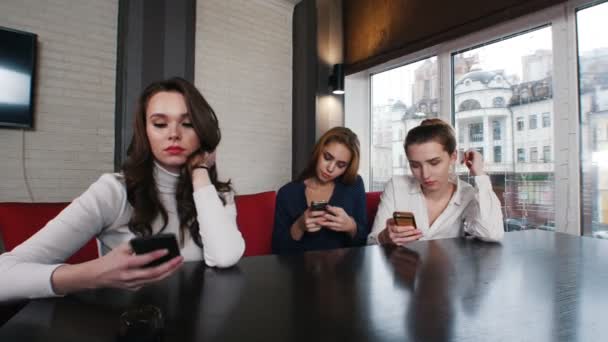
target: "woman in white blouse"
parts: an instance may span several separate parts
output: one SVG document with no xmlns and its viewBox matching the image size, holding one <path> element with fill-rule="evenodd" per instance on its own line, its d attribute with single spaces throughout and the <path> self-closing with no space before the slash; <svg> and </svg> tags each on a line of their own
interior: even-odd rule
<svg viewBox="0 0 608 342">
<path fill-rule="evenodd" d="M 149 85 L 140 97 L 134 123 L 134 131 L 127 158 L 121 173 L 103 175 L 56 217 L 32 237 L 11 251 L 0 256 L 0 301 L 60 295 L 84 289 L 107 287 L 134 289 L 167 277 L 179 268 L 185 260 L 204 260 L 208 266 L 227 267 L 235 264 L 244 252 L 244 241 L 236 225 L 236 211 L 230 184 L 218 181 L 215 163 L 215 150 L 220 141 L 220 133 L 217 119 L 211 107 L 192 84 L 179 77 Z M 142 267 L 166 254 L 166 249 L 135 256 L 128 241 L 136 236 L 148 236 L 161 233 L 175 233 L 178 238 L 181 255 L 157 266 Z M 73 265 L 64 264 L 65 260 L 93 237 L 97 238 L 103 256 L 95 260 Z"/>
<path fill-rule="evenodd" d="M 368 237 L 368 243 L 404 245 L 412 241 L 459 237 L 467 233 L 485 241 L 500 241 L 504 235 L 503 220 L 500 203 L 492 188 L 490 180 L 483 170 L 483 162 L 481 154 L 473 150 L 465 151 L 462 161 L 468 168 L 475 181 L 475 187 L 457 178 L 451 171 L 457 160 L 456 142 L 452 128 L 440 119 L 426 119 L 418 126 L 409 131 L 404 144 L 405 151 L 413 176 L 396 175 L 386 184 L 379 206 L 372 230 Z M 392 217 L 394 211 L 408 211 L 414 214 L 417 227 L 396 225 Z"/>
</svg>

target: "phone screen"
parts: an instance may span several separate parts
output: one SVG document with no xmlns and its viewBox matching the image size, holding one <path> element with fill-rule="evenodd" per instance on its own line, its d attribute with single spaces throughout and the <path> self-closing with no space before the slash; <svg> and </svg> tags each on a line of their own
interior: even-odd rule
<svg viewBox="0 0 608 342">
<path fill-rule="evenodd" d="M 321 211 L 326 210 L 327 204 L 329 204 L 325 201 L 312 201 L 310 206 L 312 211 Z"/>
<path fill-rule="evenodd" d="M 393 214 L 393 218 L 395 222 L 396 225 L 401 226 L 412 226 L 416 228 L 417 228 L 414 215 L 410 212 L 394 212 Z"/>
<path fill-rule="evenodd" d="M 159 265 L 175 257 L 180 255 L 180 252 L 175 235 L 171 233 L 164 234 L 152 235 L 150 236 L 133 238 L 130 242 L 133 251 L 137 254 L 143 254 L 162 249 L 167 249 L 170 253 L 145 265 L 144 267 L 149 267 Z"/>
</svg>

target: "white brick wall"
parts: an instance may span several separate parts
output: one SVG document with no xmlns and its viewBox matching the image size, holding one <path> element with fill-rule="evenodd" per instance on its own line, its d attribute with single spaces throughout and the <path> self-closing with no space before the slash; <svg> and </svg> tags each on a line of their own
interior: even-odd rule
<svg viewBox="0 0 608 342">
<path fill-rule="evenodd" d="M 218 149 L 218 165 L 221 179 L 231 178 L 238 194 L 242 194 L 276 189 L 289 180 L 291 175 L 292 119 L 292 19 L 294 2 L 286 0 L 197 0 L 197 11 L 195 66 L 195 83 L 217 113 L 222 133 L 222 141 Z"/>
<path fill-rule="evenodd" d="M 1 0 L 0 5 L 0 26 L 36 33 L 39 41 L 36 109 L 34 130 L 28 131 L 0 128 L 0 201 L 69 201 L 81 193 L 103 173 L 113 171 L 116 52 L 118 0 Z M 29 198 L 25 183 L 21 159 L 23 148 L 25 152 L 25 171 L 31 187 L 33 199 Z M 25 146 L 21 144 L 25 133 Z"/>
</svg>

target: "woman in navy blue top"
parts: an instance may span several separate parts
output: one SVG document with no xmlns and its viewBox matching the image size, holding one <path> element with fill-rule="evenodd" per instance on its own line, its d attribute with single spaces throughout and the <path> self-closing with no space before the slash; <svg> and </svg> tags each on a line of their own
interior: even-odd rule
<svg viewBox="0 0 608 342">
<path fill-rule="evenodd" d="M 362 179 L 357 173 L 360 159 L 359 142 L 355 133 L 344 127 L 335 127 L 324 134 L 316 144 L 311 158 L 306 168 L 296 180 L 285 185 L 279 190 L 276 201 L 275 220 L 272 244 L 273 253 L 280 254 L 363 245 L 368 233 L 367 224 L 365 191 Z M 324 210 L 313 210 L 309 204 L 325 200 L 328 204 Z"/>
</svg>

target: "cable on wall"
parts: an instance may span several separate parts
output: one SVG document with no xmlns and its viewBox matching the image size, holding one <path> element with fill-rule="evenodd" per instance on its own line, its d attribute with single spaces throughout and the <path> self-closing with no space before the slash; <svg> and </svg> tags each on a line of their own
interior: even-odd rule
<svg viewBox="0 0 608 342">
<path fill-rule="evenodd" d="M 21 160 L 22 164 L 23 176 L 25 186 L 28 193 L 29 199 L 32 202 L 34 202 L 34 198 L 31 189 L 27 175 L 25 164 L 25 130 L 22 130 L 22 147 Z"/>
</svg>

